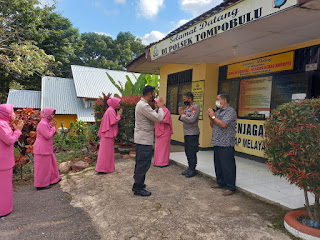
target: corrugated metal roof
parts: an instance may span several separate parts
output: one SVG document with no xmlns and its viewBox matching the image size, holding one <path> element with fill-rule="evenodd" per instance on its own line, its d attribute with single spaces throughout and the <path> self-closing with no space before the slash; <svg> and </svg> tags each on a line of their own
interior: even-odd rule
<svg viewBox="0 0 320 240">
<path fill-rule="evenodd" d="M 79 98 L 77 98 L 75 87 L 73 79 L 52 77 L 45 76 L 42 79 L 41 109 L 48 107 L 56 109 L 56 114 L 77 114 L 78 120 L 89 122 L 95 122 L 93 114 L 94 111 L 93 108 L 85 108 L 83 101 Z"/>
<path fill-rule="evenodd" d="M 106 73 L 108 73 L 116 82 L 120 81 L 124 87 L 127 80 L 125 75 L 129 76 L 133 83 L 136 82 L 136 78 L 134 76 L 138 77 L 141 75 L 138 73 L 134 73 L 122 71 L 103 69 L 73 65 L 71 67 L 72 75 L 74 80 L 77 97 L 85 98 L 89 98 L 96 99 L 102 96 L 102 91 L 106 94 L 110 93 L 115 94 L 121 95 L 117 88 L 112 84 L 108 77 Z"/>
<path fill-rule="evenodd" d="M 9 92 L 7 100 L 7 103 L 9 103 L 14 105 L 14 108 L 31 108 L 40 109 L 41 107 L 41 91 L 23 90 L 10 89 Z"/>
</svg>

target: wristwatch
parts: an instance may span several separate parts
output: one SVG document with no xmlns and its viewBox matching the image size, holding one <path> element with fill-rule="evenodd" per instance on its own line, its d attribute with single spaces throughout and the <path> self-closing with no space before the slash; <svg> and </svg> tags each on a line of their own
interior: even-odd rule
<svg viewBox="0 0 320 240">
<path fill-rule="evenodd" d="M 216 117 L 214 116 L 212 116 L 213 121 Z"/>
</svg>

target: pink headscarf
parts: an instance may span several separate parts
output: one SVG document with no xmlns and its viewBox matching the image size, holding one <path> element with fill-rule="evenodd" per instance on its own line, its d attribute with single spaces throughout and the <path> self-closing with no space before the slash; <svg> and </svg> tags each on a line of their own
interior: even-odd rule
<svg viewBox="0 0 320 240">
<path fill-rule="evenodd" d="M 41 118 L 43 119 L 47 119 L 45 120 L 51 121 L 53 118 L 50 116 L 57 111 L 56 110 L 52 108 L 44 108 L 41 112 Z"/>
<path fill-rule="evenodd" d="M 4 121 L 9 122 L 10 120 L 10 115 L 14 112 L 13 105 L 14 104 L 0 104 L 0 119 L 2 120 L 6 120 Z"/>
<path fill-rule="evenodd" d="M 108 106 L 113 108 L 114 109 L 118 106 L 121 100 L 120 98 L 114 97 L 107 100 L 107 102 Z"/>
<path fill-rule="evenodd" d="M 101 134 L 106 132 L 110 129 L 111 123 L 110 117 L 111 118 L 117 117 L 116 116 L 114 109 L 115 111 L 115 109 L 119 104 L 121 100 L 120 98 L 114 97 L 107 100 L 107 103 L 109 107 L 105 113 L 102 119 L 102 120 L 98 134 L 99 138 L 101 135 Z M 110 111 L 113 111 L 112 115 L 111 113 L 110 115 Z"/>
</svg>

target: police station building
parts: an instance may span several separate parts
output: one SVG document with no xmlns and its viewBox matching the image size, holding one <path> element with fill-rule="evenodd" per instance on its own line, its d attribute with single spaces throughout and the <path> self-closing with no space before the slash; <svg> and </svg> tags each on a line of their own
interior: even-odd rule
<svg viewBox="0 0 320 240">
<path fill-rule="evenodd" d="M 174 131 L 171 139 L 176 142 L 183 142 L 183 130 L 181 124 L 178 120 L 178 107 L 182 105 L 183 92 L 192 91 L 195 97 L 195 102 L 200 106 L 201 110 L 199 125 L 200 129 L 200 147 L 204 149 L 211 148 L 211 130 L 206 112 L 208 108 L 216 108 L 215 99 L 218 92 L 228 92 L 230 96 L 230 105 L 237 111 L 238 117 L 236 141 L 236 150 L 238 154 L 260 159 L 264 158 L 262 139 L 264 132 L 264 120 L 269 117 L 271 111 L 279 105 L 294 100 L 299 99 L 320 97 L 320 4 L 320 0 L 229 0 L 220 5 L 215 7 L 168 34 L 165 38 L 147 47 L 144 53 L 126 66 L 128 71 L 153 74 L 160 74 L 160 96 L 164 97 L 168 108 L 172 114 Z"/>
</svg>

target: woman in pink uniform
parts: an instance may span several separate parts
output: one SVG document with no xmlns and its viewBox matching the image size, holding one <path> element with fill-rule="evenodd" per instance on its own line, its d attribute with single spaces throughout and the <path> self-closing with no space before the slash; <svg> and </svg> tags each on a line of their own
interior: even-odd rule
<svg viewBox="0 0 320 240">
<path fill-rule="evenodd" d="M 34 185 L 38 190 L 47 189 L 51 187 L 50 185 L 56 184 L 61 180 L 58 169 L 57 162 L 55 156 L 53 152 L 53 137 L 56 133 L 56 127 L 57 122 L 54 118 L 55 113 L 55 109 L 49 108 L 44 108 L 41 112 L 41 120 L 37 127 L 37 136 L 36 140 L 34 144 Z"/>
<path fill-rule="evenodd" d="M 13 168 L 15 164 L 14 153 L 14 144 L 18 139 L 22 133 L 21 132 L 24 124 L 22 120 L 20 120 L 17 126 L 14 126 L 15 130 L 13 132 L 9 124 L 10 120 L 14 120 L 15 116 L 12 104 L 1 104 L 0 107 L 0 217 L 6 216 L 12 212 L 13 208 L 13 199 L 12 180 Z"/>
<path fill-rule="evenodd" d="M 169 165 L 170 145 L 171 135 L 173 134 L 172 123 L 171 114 L 169 110 L 165 107 L 163 107 L 163 108 L 165 115 L 161 123 L 155 123 L 155 144 L 154 161 L 153 165 L 160 167 L 165 167 Z M 160 99 L 156 99 L 155 102 L 155 106 L 159 100 Z"/>
<path fill-rule="evenodd" d="M 100 137 L 100 144 L 98 157 L 95 171 L 98 173 L 110 173 L 115 171 L 114 156 L 114 140 L 118 133 L 118 123 L 121 118 L 122 110 L 121 108 L 117 114 L 115 109 L 117 109 L 120 107 L 120 103 L 121 99 L 116 97 L 110 98 L 107 102 L 108 106 L 109 106 L 102 119 L 101 125 L 98 133 L 98 137 Z"/>
</svg>

